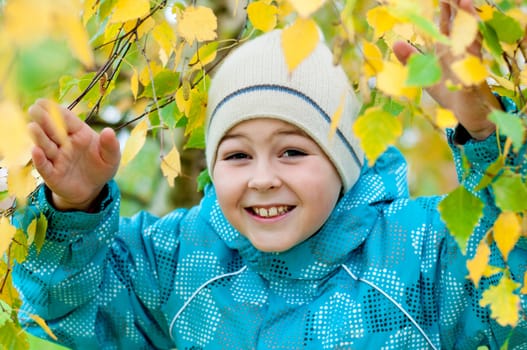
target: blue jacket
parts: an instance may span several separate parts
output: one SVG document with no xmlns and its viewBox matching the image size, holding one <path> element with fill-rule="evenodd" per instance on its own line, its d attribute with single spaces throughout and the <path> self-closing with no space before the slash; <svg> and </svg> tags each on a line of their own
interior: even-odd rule
<svg viewBox="0 0 527 350">
<path fill-rule="evenodd" d="M 344 195 L 325 224 L 316 235 L 288 251 L 281 253 L 264 253 L 257 250 L 227 222 L 218 205 L 213 186 L 208 187 L 201 204 L 189 210 L 179 209 L 161 218 L 142 212 L 131 218 L 119 218 L 119 191 L 113 182 L 109 184 L 107 197 L 97 213 L 59 212 L 50 207 L 43 187 L 19 221 L 24 226 L 37 212 L 43 212 L 49 220 L 47 239 L 39 255 L 33 249 L 27 261 L 16 267 L 14 278 L 24 301 L 24 311 L 42 316 L 65 345 L 79 349 L 221 349 L 475 349 L 481 344 L 497 350 L 510 334 L 509 349 L 527 349 L 527 321 L 523 318 L 515 329 L 500 327 L 479 304 L 482 291 L 497 280 L 496 276 L 483 279 L 478 290 L 467 278 L 466 261 L 437 213 L 438 197 L 411 199 L 408 194 L 405 161 L 395 149 L 390 149 L 371 167 L 365 166 L 357 184 Z M 486 141 L 466 143 L 464 152 L 473 166 L 468 174 L 460 174 L 469 188 L 477 184 L 484 168 L 498 155 L 493 137 Z M 527 264 L 527 239 L 523 239 L 510 254 L 508 262 L 516 280 L 522 280 Z M 494 221 L 498 211 L 489 204 L 467 251 L 467 257 L 473 256 L 478 241 Z M 505 265 L 496 248 L 492 247 L 492 265 Z M 27 325 L 37 335 L 44 336 L 43 332 L 28 320 Z M 458 168 L 462 172 L 460 151 L 453 147 Z M 527 295 L 521 295 L 522 310 L 527 310 Z M 491 204 L 491 193 L 483 192 L 481 197 Z"/>
</svg>

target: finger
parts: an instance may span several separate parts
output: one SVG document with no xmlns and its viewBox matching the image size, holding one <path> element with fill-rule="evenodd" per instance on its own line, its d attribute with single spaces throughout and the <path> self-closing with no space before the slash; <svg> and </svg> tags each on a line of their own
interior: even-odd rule
<svg viewBox="0 0 527 350">
<path fill-rule="evenodd" d="M 35 146 L 32 151 L 32 158 L 33 164 L 38 172 L 42 177 L 46 181 L 51 178 L 54 170 L 53 164 L 46 156 L 43 150 L 39 146 Z"/>
<path fill-rule="evenodd" d="M 413 46 L 406 42 L 400 41 L 394 43 L 393 47 L 393 51 L 395 55 L 400 62 L 404 64 L 406 64 L 411 55 L 417 52 L 417 51 Z"/>
<path fill-rule="evenodd" d="M 43 99 L 39 99 L 29 108 L 28 112 L 33 121 L 35 121 L 41 128 L 46 135 L 59 147 L 63 142 L 61 142 L 63 138 L 57 129 L 53 121 L 49 111 L 50 107 L 50 101 Z"/>
<path fill-rule="evenodd" d="M 35 122 L 28 123 L 28 127 L 31 136 L 35 144 L 44 154 L 46 158 L 52 161 L 56 158 L 59 153 L 59 148 L 57 144 L 50 139 L 40 126 L 40 125 Z"/>
<path fill-rule="evenodd" d="M 477 12 L 472 0 L 460 0 L 459 3 L 459 8 L 475 16 L 477 15 Z"/>
<path fill-rule="evenodd" d="M 440 3 L 440 9 L 439 28 L 441 33 L 447 36 L 449 36 L 450 32 L 450 27 L 452 15 L 452 11 L 451 0 L 441 0 Z"/>
<path fill-rule="evenodd" d="M 483 38 L 479 30 L 473 42 L 467 48 L 467 52 L 478 57 L 481 57 L 482 42 Z M 465 11 L 477 18 L 478 16 L 477 12 L 472 0 L 460 0 L 458 5 L 460 9 Z"/>
<path fill-rule="evenodd" d="M 60 109 L 65 122 L 67 132 L 70 134 L 74 133 L 78 131 L 84 126 L 86 125 L 75 113 L 65 107 L 61 106 L 60 105 Z"/>
<path fill-rule="evenodd" d="M 102 160 L 107 163 L 115 166 L 119 163 L 120 157 L 120 145 L 118 140 L 112 128 L 106 128 L 101 131 L 100 138 L 100 155 Z"/>
</svg>

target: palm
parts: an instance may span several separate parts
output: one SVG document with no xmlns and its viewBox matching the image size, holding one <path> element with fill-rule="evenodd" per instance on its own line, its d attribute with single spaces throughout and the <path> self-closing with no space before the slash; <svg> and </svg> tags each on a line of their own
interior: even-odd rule
<svg viewBox="0 0 527 350">
<path fill-rule="evenodd" d="M 56 204 L 63 209 L 74 208 L 81 209 L 91 202 L 98 194 L 106 182 L 113 177 L 117 169 L 120 156 L 118 143 L 112 130 L 106 129 L 100 135 L 93 130 L 70 112 L 62 109 L 62 111 L 68 135 L 66 139 L 60 138 L 49 118 L 47 107 L 48 101 L 39 101 L 29 110 L 35 121 L 30 127 L 34 136 L 36 146 L 33 152 L 33 163 L 43 178 L 47 186 L 52 190 Z"/>
</svg>

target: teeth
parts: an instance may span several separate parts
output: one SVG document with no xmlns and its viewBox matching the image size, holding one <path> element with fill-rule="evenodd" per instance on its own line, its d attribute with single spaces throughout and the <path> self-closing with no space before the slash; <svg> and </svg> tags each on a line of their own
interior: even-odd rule
<svg viewBox="0 0 527 350">
<path fill-rule="evenodd" d="M 284 214 L 288 211 L 288 207 L 286 206 L 278 206 L 280 207 L 260 208 L 254 207 L 253 210 L 254 213 L 262 217 L 272 217 Z"/>
</svg>

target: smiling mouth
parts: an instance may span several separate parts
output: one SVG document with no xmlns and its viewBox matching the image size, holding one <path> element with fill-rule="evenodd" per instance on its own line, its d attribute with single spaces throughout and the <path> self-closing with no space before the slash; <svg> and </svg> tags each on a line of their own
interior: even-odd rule
<svg viewBox="0 0 527 350">
<path fill-rule="evenodd" d="M 290 212 L 293 208 L 294 210 L 294 206 L 277 206 L 273 207 L 265 207 L 267 208 L 259 207 L 251 207 L 246 209 L 253 214 L 258 216 L 267 218 L 276 217 L 283 215 L 288 212 Z"/>
</svg>

